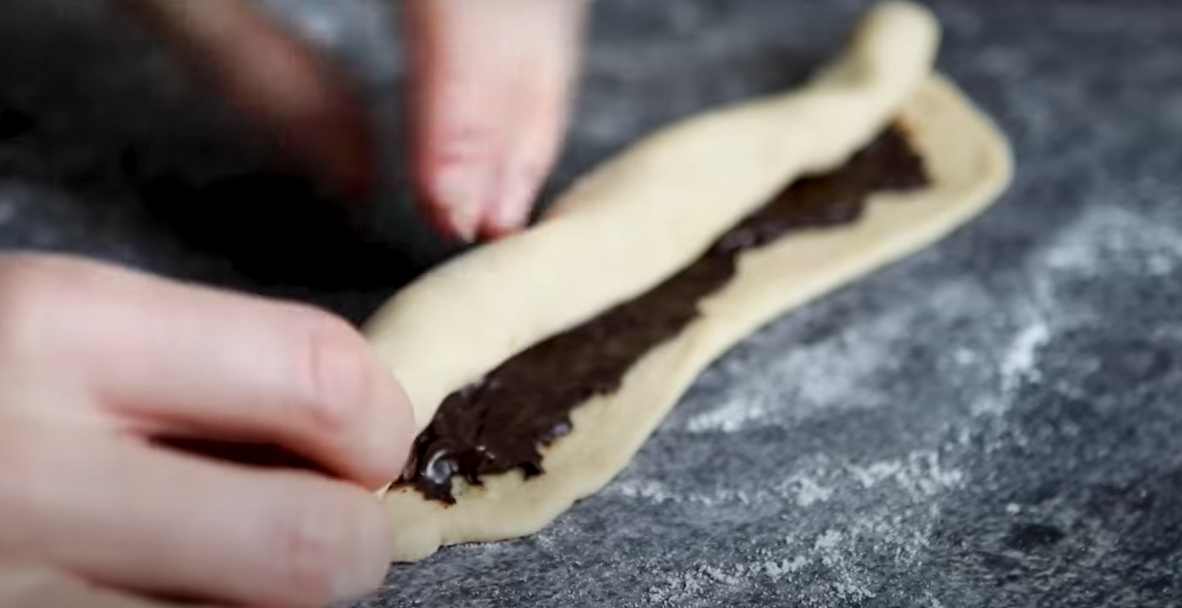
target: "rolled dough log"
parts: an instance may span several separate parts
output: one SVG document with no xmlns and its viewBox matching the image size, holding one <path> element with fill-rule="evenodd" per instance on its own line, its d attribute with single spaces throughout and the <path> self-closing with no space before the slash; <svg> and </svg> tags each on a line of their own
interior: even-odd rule
<svg viewBox="0 0 1182 608">
<path fill-rule="evenodd" d="M 795 177 L 837 167 L 893 121 L 901 124 L 925 163 L 931 185 L 916 192 L 872 195 L 866 213 L 856 222 L 834 228 L 793 233 L 770 245 L 743 253 L 734 279 L 699 305 L 703 314 L 675 337 L 650 352 L 628 371 L 617 393 L 591 399 L 572 412 L 572 431 L 543 449 L 545 474 L 527 480 L 518 472 L 487 476 L 480 487 L 453 481 L 456 505 L 446 506 L 405 487 L 392 488 L 384 496 L 395 526 L 396 561 L 417 561 L 446 544 L 503 540 L 536 532 L 580 499 L 595 493 L 620 472 L 702 369 L 734 344 L 783 313 L 939 239 L 986 207 L 1009 183 L 1012 161 L 1005 138 L 946 79 L 930 74 L 939 28 L 930 13 L 914 4 L 893 2 L 876 6 L 863 19 L 845 56 L 800 90 L 696 117 L 653 135 L 594 171 L 564 195 L 539 225 L 523 234 L 476 250 L 433 271 L 392 298 L 365 328 L 373 345 L 410 394 L 420 429 L 427 425 L 443 398 L 522 350 L 649 289 L 695 259 L 722 232 L 766 202 Z"/>
</svg>

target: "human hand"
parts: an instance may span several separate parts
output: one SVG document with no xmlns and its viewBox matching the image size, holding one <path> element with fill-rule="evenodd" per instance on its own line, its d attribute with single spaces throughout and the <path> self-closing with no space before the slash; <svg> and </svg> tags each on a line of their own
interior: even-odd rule
<svg viewBox="0 0 1182 608">
<path fill-rule="evenodd" d="M 392 552 L 388 516 L 370 491 L 398 476 L 413 439 L 413 415 L 405 396 L 352 327 L 312 308 L 174 283 L 101 264 L 58 257 L 0 255 L 0 605 L 66 608 L 142 608 L 180 606 L 158 598 L 198 599 L 212 606 L 314 607 L 366 593 L 382 581 Z M 315 465 L 315 470 L 278 469 L 232 462 L 171 447 L 204 443 L 272 444 Z"/>
<path fill-rule="evenodd" d="M 404 1 L 411 82 L 413 180 L 424 212 L 445 234 L 467 241 L 500 236 L 524 226 L 540 186 L 553 166 L 565 132 L 588 0 L 408 0 Z M 296 153 L 347 196 L 357 199 L 370 190 L 377 172 L 369 122 L 345 79 L 244 0 L 125 0 L 151 18 L 234 104 L 255 118 L 289 150 Z"/>
</svg>

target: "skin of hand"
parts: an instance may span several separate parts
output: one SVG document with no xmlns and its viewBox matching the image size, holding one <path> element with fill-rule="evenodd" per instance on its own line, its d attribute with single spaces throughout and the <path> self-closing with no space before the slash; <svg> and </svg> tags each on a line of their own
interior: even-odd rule
<svg viewBox="0 0 1182 608">
<path fill-rule="evenodd" d="M 408 48 L 414 185 L 424 213 L 443 234 L 465 241 L 503 236 L 523 227 L 542 183 L 555 162 L 565 133 L 589 0 L 403 0 Z M 370 121 L 345 77 L 272 22 L 247 0 L 123 0 L 149 19 L 223 94 L 348 199 L 363 199 L 374 185 L 377 173 Z"/>
<path fill-rule="evenodd" d="M 361 596 L 382 582 L 391 552 L 388 515 L 369 491 L 398 476 L 413 440 L 413 414 L 405 396 L 356 331 L 340 319 L 311 308 L 181 284 L 98 263 L 53 256 L 0 255 L 0 523 L 0 606 L 44 605 L 59 608 L 161 608 L 175 606 L 286 608 L 312 607 Z M 458 239 L 495 238 L 523 227 L 542 181 L 554 163 L 565 129 L 588 0 L 404 0 L 410 64 L 414 181 L 426 214 L 440 230 Z M 123 0 L 154 24 L 229 100 L 349 200 L 367 197 L 377 178 L 372 130 L 356 92 L 345 77 L 244 0 Z M 160 438 L 272 445 L 315 465 L 313 470 L 263 468 L 177 449 Z"/>
<path fill-rule="evenodd" d="M 0 255 L 0 605 L 66 608 L 160 608 L 172 606 L 313 607 L 364 595 L 382 582 L 392 551 L 388 516 L 371 491 L 399 475 L 413 439 L 413 414 L 406 397 L 359 335 L 346 322 L 314 308 L 177 283 L 94 262 L 42 255 Z M 314 470 L 267 468 L 180 450 L 154 440 L 163 437 L 276 446 L 316 465 Z"/>
</svg>

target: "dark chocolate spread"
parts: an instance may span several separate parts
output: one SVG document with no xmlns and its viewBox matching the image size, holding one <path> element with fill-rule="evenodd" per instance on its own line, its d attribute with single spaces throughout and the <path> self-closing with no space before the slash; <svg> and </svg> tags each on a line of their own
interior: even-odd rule
<svg viewBox="0 0 1182 608">
<path fill-rule="evenodd" d="M 616 392 L 627 370 L 654 347 L 674 337 L 698 315 L 698 301 L 723 287 L 735 275 L 737 257 L 745 250 L 761 247 L 793 231 L 824 228 L 854 222 L 862 213 L 868 195 L 878 191 L 915 189 L 928 184 L 922 163 L 898 128 L 891 127 L 839 168 L 827 174 L 800 179 L 719 238 L 701 258 L 650 291 L 615 307 L 581 325 L 554 336 L 514 356 L 480 380 L 446 397 L 430 425 L 415 440 L 410 461 L 397 485 L 411 485 L 428 497 L 452 505 L 451 480 L 457 475 L 476 485 L 484 475 L 521 469 L 527 477 L 543 474 L 540 448 L 571 431 L 570 412 L 591 397 Z"/>
</svg>

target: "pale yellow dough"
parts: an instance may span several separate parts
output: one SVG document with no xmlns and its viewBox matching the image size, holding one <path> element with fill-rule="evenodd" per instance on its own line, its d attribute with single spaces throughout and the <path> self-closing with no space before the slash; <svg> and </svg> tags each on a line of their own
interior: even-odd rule
<svg viewBox="0 0 1182 608">
<path fill-rule="evenodd" d="M 865 215 L 854 224 L 793 234 L 769 246 L 742 254 L 735 279 L 701 304 L 702 315 L 677 336 L 646 355 L 628 372 L 618 393 L 589 401 L 572 412 L 573 431 L 544 450 L 544 475 L 525 481 L 519 472 L 487 477 L 483 486 L 453 483 L 457 504 L 446 507 L 403 487 L 384 494 L 395 527 L 396 561 L 417 561 L 446 544 L 503 540 L 536 532 L 579 500 L 600 490 L 624 467 L 694 379 L 709 364 L 738 341 L 785 312 L 933 242 L 978 214 L 1010 181 L 1011 157 L 1005 138 L 947 81 L 930 73 L 939 29 L 929 12 L 913 4 L 893 2 L 876 6 L 863 20 L 846 55 L 801 90 L 694 118 L 651 136 L 593 172 L 562 197 L 542 223 L 522 235 L 474 251 L 432 272 L 395 296 L 367 325 L 370 341 L 411 395 L 419 428 L 426 427 L 443 398 L 528 347 L 647 290 L 695 259 L 715 238 L 798 176 L 837 167 L 894 119 L 902 123 L 926 165 L 932 184 L 917 192 L 873 195 Z"/>
</svg>

